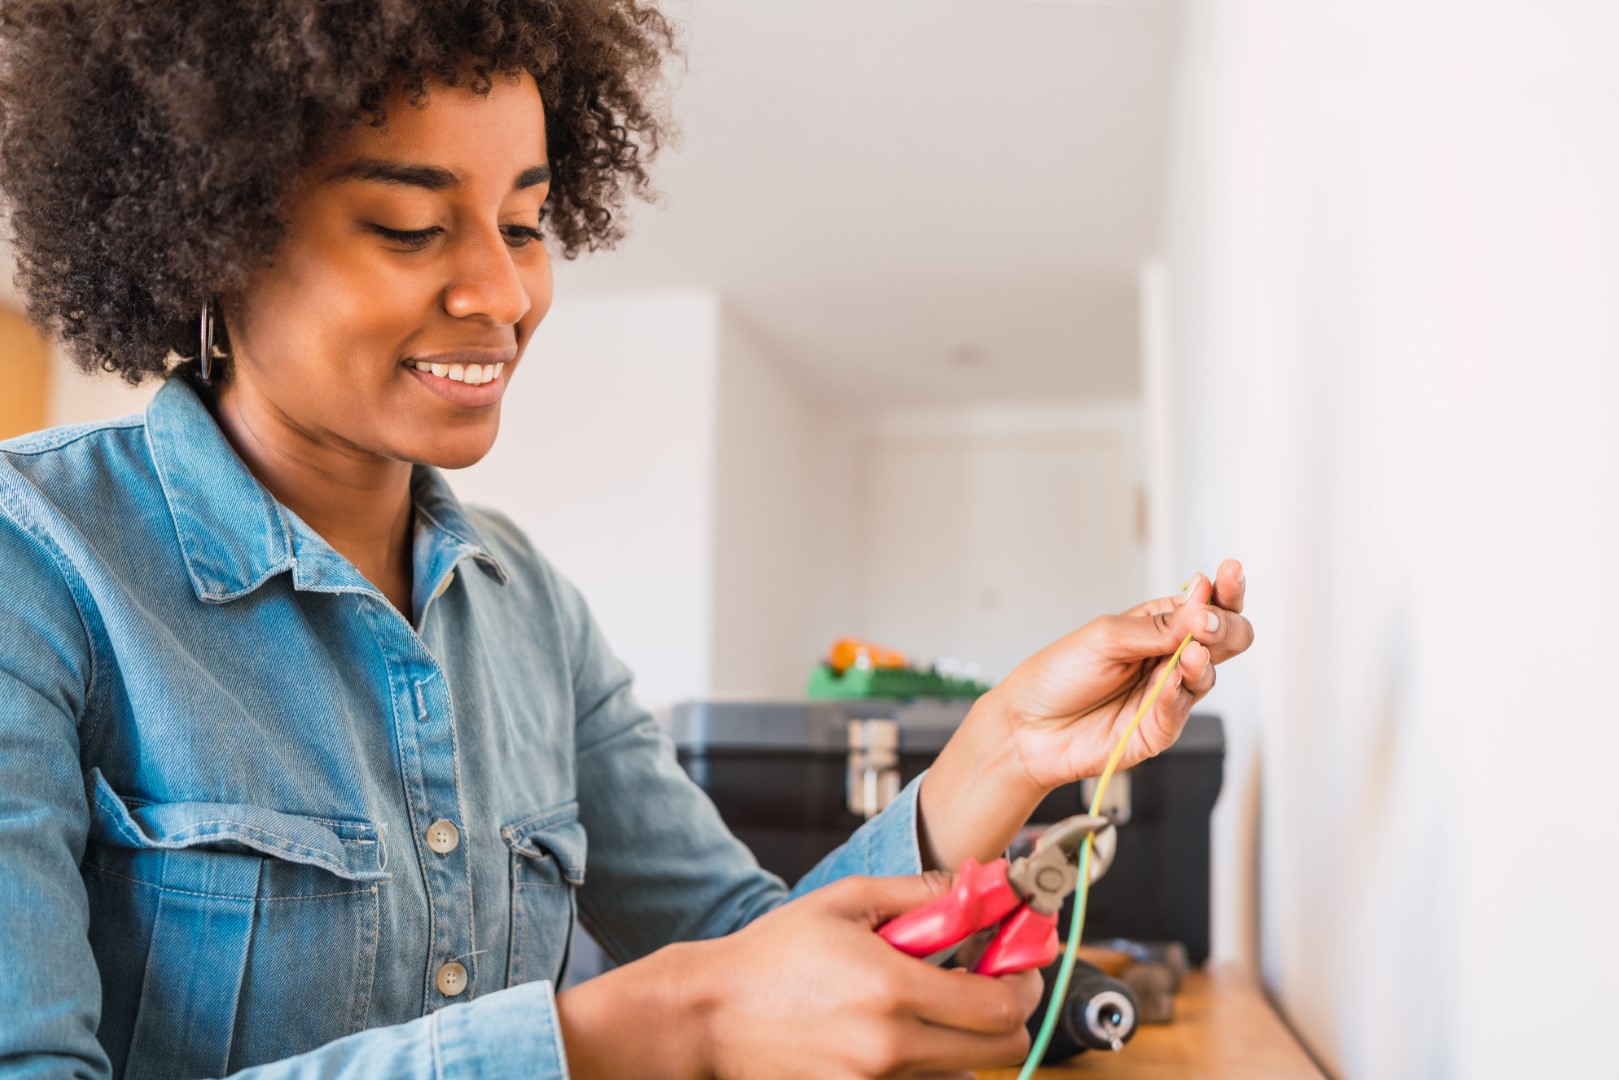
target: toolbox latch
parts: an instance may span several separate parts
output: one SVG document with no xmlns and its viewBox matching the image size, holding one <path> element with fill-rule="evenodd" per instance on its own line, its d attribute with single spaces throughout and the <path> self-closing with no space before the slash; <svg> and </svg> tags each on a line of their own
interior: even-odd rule
<svg viewBox="0 0 1619 1080">
<path fill-rule="evenodd" d="M 1098 809 L 1101 815 L 1107 817 L 1116 825 L 1123 825 L 1130 821 L 1132 815 L 1130 774 L 1127 770 L 1118 772 L 1112 779 L 1103 803 Z M 1087 778 L 1080 782 L 1080 802 L 1088 807 L 1094 797 L 1098 778 Z"/>
<path fill-rule="evenodd" d="M 849 720 L 847 726 L 848 751 L 847 780 L 847 807 L 855 816 L 868 820 L 877 815 L 898 796 L 900 789 L 898 742 L 898 723 L 891 719 L 864 718 Z"/>
</svg>

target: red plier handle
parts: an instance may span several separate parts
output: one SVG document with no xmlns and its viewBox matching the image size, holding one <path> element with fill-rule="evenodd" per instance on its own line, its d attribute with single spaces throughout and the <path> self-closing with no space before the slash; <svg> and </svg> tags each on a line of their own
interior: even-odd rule
<svg viewBox="0 0 1619 1080">
<path fill-rule="evenodd" d="M 972 967 L 973 972 L 992 976 L 1048 966 L 1060 953 L 1056 913 L 1044 914 L 1030 907 L 1008 881 L 1009 861 L 1003 858 L 981 865 L 968 858 L 958 872 L 951 891 L 884 924 L 877 932 L 898 949 L 912 956 L 927 957 L 959 944 L 971 935 L 1000 923 L 999 931 Z"/>
</svg>

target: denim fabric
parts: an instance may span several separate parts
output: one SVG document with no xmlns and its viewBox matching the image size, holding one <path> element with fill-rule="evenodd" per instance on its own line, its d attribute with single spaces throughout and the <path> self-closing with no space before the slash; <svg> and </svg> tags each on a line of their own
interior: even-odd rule
<svg viewBox="0 0 1619 1080">
<path fill-rule="evenodd" d="M 171 379 L 143 416 L 48 431 L 0 444 L 0 1065 L 8 1077 L 209 1077 L 250 1068 L 261 1077 L 564 1077 L 553 995 L 576 918 L 622 963 L 676 940 L 723 936 L 790 898 L 784 883 L 763 871 L 677 765 L 670 742 L 632 696 L 630 674 L 607 648 L 580 596 L 503 516 L 462 508 L 433 468 L 415 469 L 414 609 L 408 621 L 348 562 L 255 481 L 190 386 Z M 915 786 L 796 886 L 794 895 L 850 873 L 895 874 L 918 871 Z M 441 964 L 464 964 L 468 985 L 448 996 L 435 983 Z M 430 825 L 454 824 L 460 842 L 443 854 L 428 845 Z"/>
</svg>

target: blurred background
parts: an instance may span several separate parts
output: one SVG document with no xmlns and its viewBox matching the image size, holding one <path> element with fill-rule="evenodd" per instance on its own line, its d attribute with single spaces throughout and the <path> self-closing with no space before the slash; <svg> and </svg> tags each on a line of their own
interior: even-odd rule
<svg viewBox="0 0 1619 1080">
<path fill-rule="evenodd" d="M 689 62 L 671 75 L 683 142 L 660 161 L 658 206 L 636 206 L 621 250 L 557 265 L 557 300 L 506 400 L 501 440 L 489 459 L 453 478 L 466 499 L 504 508 L 585 592 L 651 706 L 722 694 L 793 696 L 832 638 L 853 633 L 924 656 L 971 659 L 993 678 L 1067 630 L 1241 557 L 1258 644 L 1225 670 L 1210 705 L 1226 721 L 1225 783 L 1214 817 L 1214 952 L 1257 968 L 1278 1010 L 1332 1076 L 1608 1076 L 1619 882 L 1606 829 L 1619 754 L 1603 565 L 1612 558 L 1619 263 L 1618 10 L 1608 3 L 1449 3 L 1438 0 L 816 0 L 678 0 Z M 152 391 L 83 376 L 30 336 L 6 272 L 0 286 L 0 435 L 138 410 Z"/>
</svg>

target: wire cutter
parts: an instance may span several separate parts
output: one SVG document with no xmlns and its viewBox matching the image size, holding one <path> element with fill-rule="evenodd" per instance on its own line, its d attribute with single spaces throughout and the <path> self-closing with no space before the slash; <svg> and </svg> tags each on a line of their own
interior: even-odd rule
<svg viewBox="0 0 1619 1080">
<path fill-rule="evenodd" d="M 1093 884 L 1111 863 L 1118 835 L 1107 817 L 1076 814 L 1048 828 L 1028 854 L 1011 860 L 1001 858 L 982 865 L 969 858 L 962 863 L 951 891 L 884 924 L 877 932 L 894 946 L 909 955 L 942 961 L 967 950 L 978 940 L 993 933 L 991 940 L 972 964 L 972 972 L 995 976 L 1049 965 L 1060 953 L 1056 920 L 1064 902 L 1077 886 L 1079 854 L 1087 837 L 1094 837 L 1088 875 Z"/>
</svg>

